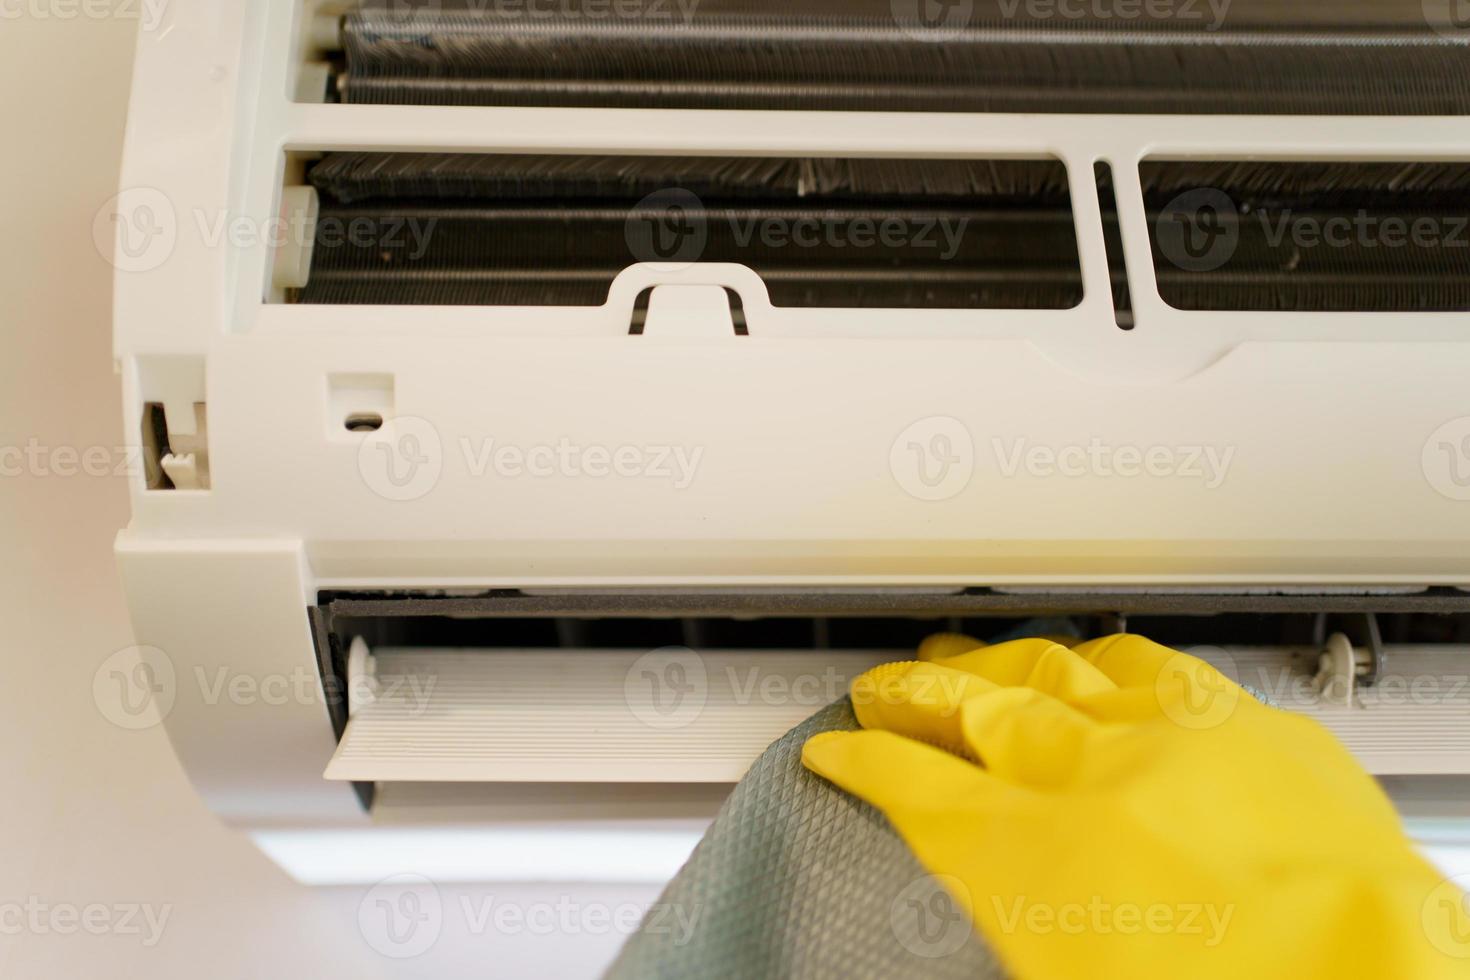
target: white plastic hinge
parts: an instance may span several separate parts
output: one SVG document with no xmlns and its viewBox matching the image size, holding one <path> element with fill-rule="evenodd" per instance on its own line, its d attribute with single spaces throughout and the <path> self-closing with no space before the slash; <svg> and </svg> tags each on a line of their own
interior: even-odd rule
<svg viewBox="0 0 1470 980">
<path fill-rule="evenodd" d="M 355 636 L 350 642 L 346 667 L 347 677 L 347 703 L 349 718 L 362 707 L 374 702 L 380 689 L 377 674 L 377 662 L 366 642 L 361 636 Z"/>
<path fill-rule="evenodd" d="M 186 490 L 194 490 L 207 489 L 209 485 L 207 463 L 206 459 L 200 454 L 191 452 L 182 454 L 168 453 L 162 456 L 160 465 L 175 489 Z"/>
<path fill-rule="evenodd" d="M 1329 636 L 1318 658 L 1318 670 L 1313 680 L 1314 688 L 1327 703 L 1346 706 L 1352 704 L 1361 679 L 1373 671 L 1373 655 L 1370 650 L 1355 648 L 1345 634 L 1338 632 Z"/>
<path fill-rule="evenodd" d="M 164 418 L 168 439 L 168 452 L 161 454 L 159 464 L 176 490 L 208 490 L 211 484 L 208 448 L 207 410 L 205 402 L 194 402 L 191 411 L 180 412 L 165 404 Z"/>
<path fill-rule="evenodd" d="M 280 210 L 280 236 L 274 255 L 272 282 L 277 289 L 303 289 L 309 281 L 320 204 L 316 189 L 310 186 L 290 186 L 283 189 Z"/>
</svg>

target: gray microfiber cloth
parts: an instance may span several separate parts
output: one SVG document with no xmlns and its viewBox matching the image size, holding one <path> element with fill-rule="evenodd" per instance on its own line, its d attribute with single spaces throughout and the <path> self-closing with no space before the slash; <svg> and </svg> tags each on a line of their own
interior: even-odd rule
<svg viewBox="0 0 1470 980">
<path fill-rule="evenodd" d="M 972 931 L 966 915 L 934 876 L 929 876 L 881 813 L 804 768 L 800 760 L 802 744 L 815 733 L 859 728 L 848 698 L 826 707 L 771 745 L 735 788 L 686 864 L 669 884 L 606 974 L 610 980 L 661 978 L 798 978 L 852 980 L 922 976 L 932 978 L 1001 978 L 1005 976 L 982 937 Z"/>
<path fill-rule="evenodd" d="M 804 768 L 800 760 L 802 744 L 815 733 L 859 729 L 848 698 L 831 704 L 772 744 L 757 760 L 726 801 L 709 830 L 607 972 L 609 980 L 752 978 L 797 978 L 803 980 L 882 980 L 913 977 L 999 980 L 1007 975 L 938 878 L 927 874 L 881 812 Z M 991 642 L 1042 634 L 1066 634 L 1074 629 L 1067 621 L 1032 620 Z M 1244 688 L 1261 702 L 1271 704 L 1258 690 Z"/>
</svg>

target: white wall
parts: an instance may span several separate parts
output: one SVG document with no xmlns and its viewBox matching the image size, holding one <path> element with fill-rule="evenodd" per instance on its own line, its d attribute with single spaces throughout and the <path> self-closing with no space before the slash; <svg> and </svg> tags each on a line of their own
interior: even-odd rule
<svg viewBox="0 0 1470 980">
<path fill-rule="evenodd" d="M 251 978 L 592 976 L 612 957 L 622 937 L 601 931 L 596 916 L 543 913 L 547 907 L 586 910 L 654 900 L 654 886 L 511 886 L 465 890 L 446 887 L 443 930 L 434 946 L 417 959 L 397 960 L 377 954 L 358 928 L 358 909 L 367 889 L 311 890 L 293 883 L 240 836 L 221 827 L 193 795 L 160 728 L 125 732 L 99 714 L 92 697 L 92 674 L 109 654 L 132 643 L 111 556 L 112 537 L 128 518 L 122 477 L 64 476 L 67 449 L 114 448 L 120 440 L 119 395 L 109 352 L 110 269 L 91 241 L 93 216 L 115 191 L 139 0 L 111 0 L 100 18 L 83 15 L 97 0 L 0 0 L 0 339 L 0 447 L 45 447 L 44 465 L 21 464 L 22 476 L 0 475 L 0 770 L 0 978 Z M 553 925 L 478 929 L 484 911 L 507 902 Z M 168 915 L 155 945 L 140 913 L 137 934 L 123 918 L 131 905 Z M 92 936 L 66 917 L 89 906 L 113 922 L 109 932 Z M 7 475 L 17 461 L 11 452 L 0 457 Z"/>
</svg>

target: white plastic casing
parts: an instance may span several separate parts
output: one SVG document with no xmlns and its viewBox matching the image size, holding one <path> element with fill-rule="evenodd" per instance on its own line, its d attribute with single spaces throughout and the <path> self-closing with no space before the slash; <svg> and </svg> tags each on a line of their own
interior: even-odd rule
<svg viewBox="0 0 1470 980">
<path fill-rule="evenodd" d="M 317 672 L 306 613 L 321 588 L 1034 585 L 1467 585 L 1470 564 L 1470 458 L 1456 458 L 1470 432 L 1470 315 L 1181 312 L 1163 304 L 1155 286 L 1137 164 L 1143 158 L 1470 159 L 1470 120 L 1459 118 L 1188 117 L 680 111 L 328 105 L 293 101 L 304 17 L 296 0 L 170 4 L 166 24 L 140 37 L 117 222 L 120 236 L 152 231 L 117 252 L 115 354 L 122 372 L 128 439 L 139 441 L 146 403 L 162 403 L 183 435 L 194 403 L 207 409 L 208 490 L 132 490 L 133 519 L 117 545 L 139 643 L 164 650 L 181 682 L 167 723 L 180 756 L 209 802 L 230 821 L 256 827 L 359 819 L 351 789 L 320 778 L 335 743 L 321 699 L 211 703 L 188 678 L 222 669 L 260 677 Z M 289 156 L 338 149 L 517 152 L 1056 157 L 1068 166 L 1086 299 L 1074 310 L 906 311 L 772 308 L 756 275 L 740 265 L 630 266 L 603 307 L 311 307 L 271 302 L 277 264 L 265 230 L 281 205 Z M 488 450 L 563 447 L 643 450 L 641 475 L 592 475 L 556 463 L 545 476 L 476 468 Z M 1136 328 L 1114 324 L 1093 163 L 1113 166 Z M 750 334 L 703 330 L 708 290 L 657 294 L 644 335 L 627 334 L 636 295 L 657 284 L 735 288 Z M 1044 455 L 1089 448 L 1171 451 L 1167 475 L 1047 469 Z M 346 431 L 341 414 L 356 398 L 388 420 L 376 433 Z M 687 481 L 648 472 L 660 450 L 698 460 Z M 1016 449 L 1043 448 L 1042 461 L 1007 469 Z M 1212 451 L 1225 467 L 1193 477 Z"/>
</svg>

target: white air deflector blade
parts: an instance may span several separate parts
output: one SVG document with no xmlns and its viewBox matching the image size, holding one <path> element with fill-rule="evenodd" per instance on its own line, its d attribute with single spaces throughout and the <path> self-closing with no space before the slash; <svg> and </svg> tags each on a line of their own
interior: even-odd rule
<svg viewBox="0 0 1470 980">
<path fill-rule="evenodd" d="M 719 651 L 696 654 L 682 647 L 652 651 L 381 648 L 374 652 L 377 693 L 370 702 L 357 696 L 351 719 L 324 776 L 331 779 L 367 781 L 731 783 L 738 780 L 764 748 L 824 705 L 846 693 L 849 680 L 873 665 L 913 656 L 902 651 Z M 1197 648 L 1193 651 L 1287 709 L 1313 717 L 1332 730 L 1375 775 L 1438 775 L 1470 772 L 1470 650 L 1447 646 L 1387 646 L 1385 672 L 1375 687 L 1358 687 L 1349 706 L 1330 704 L 1311 684 L 1317 653 L 1304 648 L 1268 647 Z"/>
<path fill-rule="evenodd" d="M 1470 774 L 1470 649 L 1463 645 L 1386 645 L 1383 673 L 1372 687 L 1357 686 L 1350 705 L 1333 704 L 1331 690 L 1318 694 L 1308 673 L 1316 668 L 1317 651 L 1305 648 L 1238 647 L 1194 651 L 1228 672 L 1238 681 L 1261 692 L 1279 707 L 1310 716 L 1328 728 L 1353 752 L 1368 771 L 1378 776 Z"/>
<path fill-rule="evenodd" d="M 372 702 L 357 705 L 325 774 L 328 779 L 362 780 L 553 782 L 736 782 L 769 743 L 847 691 L 850 680 L 871 666 L 906 657 L 897 651 L 723 651 L 695 653 L 683 647 L 657 650 L 444 650 L 381 647 L 375 651 L 377 692 Z"/>
</svg>

